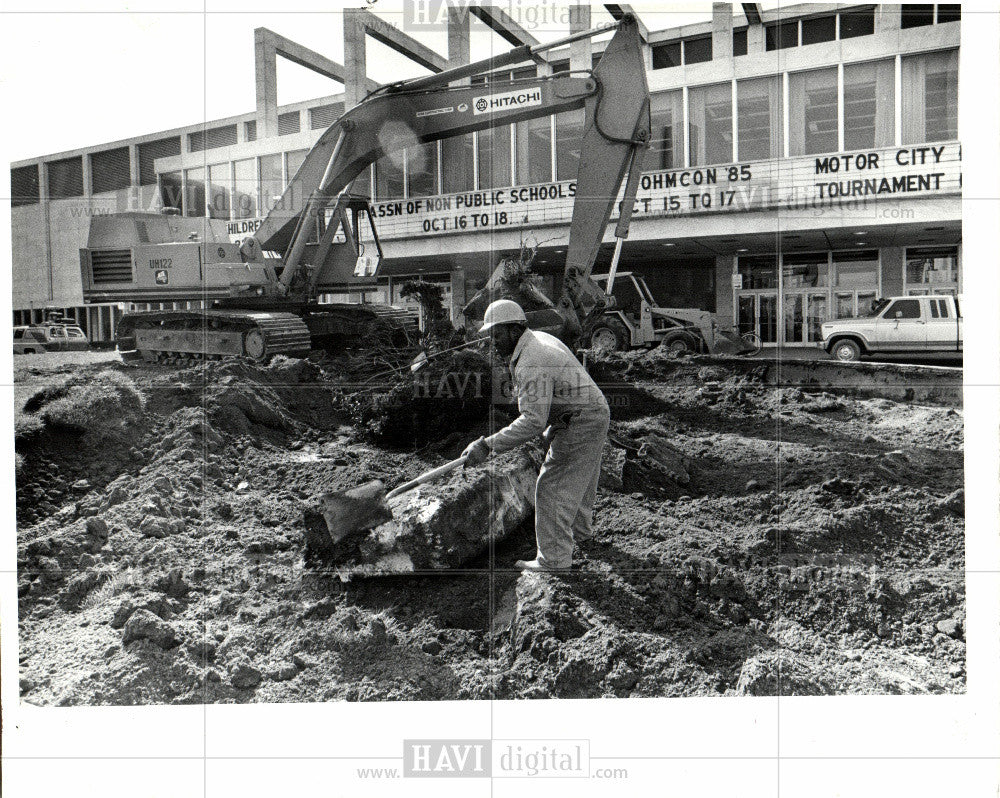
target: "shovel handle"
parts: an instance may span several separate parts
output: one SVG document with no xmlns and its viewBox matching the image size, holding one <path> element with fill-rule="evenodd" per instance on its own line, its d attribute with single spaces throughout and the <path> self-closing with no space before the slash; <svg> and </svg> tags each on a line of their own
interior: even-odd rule
<svg viewBox="0 0 1000 798">
<path fill-rule="evenodd" d="M 430 481 L 451 471 L 463 465 L 467 461 L 467 456 L 462 456 L 458 458 L 422 474 L 414 479 L 409 481 L 387 493 L 385 498 L 389 499 L 408 491 L 426 482 Z"/>
</svg>

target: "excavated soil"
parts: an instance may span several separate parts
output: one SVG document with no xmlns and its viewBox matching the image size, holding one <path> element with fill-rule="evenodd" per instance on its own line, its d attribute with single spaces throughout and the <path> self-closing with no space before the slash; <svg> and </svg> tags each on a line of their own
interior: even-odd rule
<svg viewBox="0 0 1000 798">
<path fill-rule="evenodd" d="M 450 459 L 489 424 L 476 397 L 434 422 L 433 434 L 411 432 L 433 405 L 412 402 L 388 385 L 374 404 L 360 394 L 373 384 L 347 360 L 281 360 L 266 368 L 235 360 L 186 369 L 106 363 L 73 366 L 70 378 L 86 383 L 112 371 L 144 397 L 141 408 L 69 429 L 44 421 L 65 373 L 22 374 L 18 423 L 18 531 L 21 695 L 25 701 L 45 705 L 420 699 L 961 692 L 965 690 L 963 428 L 961 409 L 765 386 L 762 372 L 737 375 L 717 365 L 654 354 L 605 358 L 594 365 L 615 410 L 595 519 L 596 540 L 582 545 L 573 571 L 564 575 L 517 575 L 513 561 L 534 554 L 531 524 L 459 573 L 343 581 L 303 560 L 302 508 L 325 492 L 380 478 L 392 485 Z M 412 415 L 395 426 L 383 409 Z"/>
</svg>

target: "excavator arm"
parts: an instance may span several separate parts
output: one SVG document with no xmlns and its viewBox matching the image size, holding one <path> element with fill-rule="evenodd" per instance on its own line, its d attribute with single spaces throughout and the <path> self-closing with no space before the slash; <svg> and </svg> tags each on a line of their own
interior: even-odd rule
<svg viewBox="0 0 1000 798">
<path fill-rule="evenodd" d="M 332 204 L 339 209 L 343 195 L 354 179 L 377 160 L 415 145 L 581 108 L 585 109 L 580 161 L 567 255 L 563 294 L 556 306 L 575 338 L 607 301 L 604 294 L 589 278 L 627 170 L 631 172 L 617 232 L 620 241 L 627 233 L 643 152 L 649 141 L 649 95 L 637 23 L 628 15 L 612 26 L 576 34 L 550 44 L 518 48 L 507 54 L 426 77 L 383 87 L 345 114 L 322 135 L 256 233 L 242 245 L 245 258 L 255 257 L 255 248 L 285 253 L 280 289 L 287 293 L 297 276 L 311 265 L 313 286 L 323 263 L 303 264 L 313 221 Z M 531 59 L 537 52 L 610 29 L 617 29 L 598 64 L 592 72 L 452 87 L 447 83 Z"/>
</svg>

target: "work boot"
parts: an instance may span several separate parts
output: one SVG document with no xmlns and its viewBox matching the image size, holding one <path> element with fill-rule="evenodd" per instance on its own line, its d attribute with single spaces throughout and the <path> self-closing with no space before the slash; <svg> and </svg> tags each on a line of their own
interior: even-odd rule
<svg viewBox="0 0 1000 798">
<path fill-rule="evenodd" d="M 554 568 L 542 563 L 537 559 L 528 561 L 522 560 L 516 561 L 515 566 L 518 570 L 525 571 L 558 572 L 571 570 L 569 567 L 563 568 Z"/>
</svg>

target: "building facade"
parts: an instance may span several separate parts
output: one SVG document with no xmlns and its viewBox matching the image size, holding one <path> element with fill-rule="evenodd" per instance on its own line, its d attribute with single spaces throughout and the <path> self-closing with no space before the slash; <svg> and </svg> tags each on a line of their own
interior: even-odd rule
<svg viewBox="0 0 1000 798">
<path fill-rule="evenodd" d="M 961 292 L 961 152 L 957 124 L 960 5 L 804 5 L 765 11 L 752 4 L 715 3 L 709 23 L 659 31 L 642 29 L 651 96 L 652 139 L 619 269 L 643 273 L 660 305 L 712 310 L 720 323 L 757 333 L 768 346 L 816 344 L 821 321 L 864 312 L 876 296 Z M 251 234 L 321 133 L 373 86 L 365 74 L 364 39 L 372 35 L 434 70 L 469 61 L 469 15 L 453 11 L 448 17 L 449 59 L 438 56 L 404 33 L 379 29 L 364 10 L 345 14 L 345 67 L 261 29 L 257 31 L 257 110 L 242 116 L 12 164 L 15 321 L 47 307 L 68 308 L 82 320 L 78 249 L 86 244 L 89 219 L 95 213 L 175 207 L 187 217 L 225 219 L 234 240 Z M 583 119 L 582 110 L 413 147 L 375 164 L 353 187 L 371 195 L 385 256 L 376 286 L 335 297 L 402 303 L 399 287 L 414 276 L 443 283 L 457 319 L 463 304 L 484 283 L 500 256 L 535 245 L 536 267 L 558 291 L 567 237 Z M 273 67 L 275 53 L 344 81 L 345 93 L 295 105 L 276 106 Z M 549 53 L 546 62 L 474 80 L 488 82 L 587 69 L 599 58 L 603 42 L 585 41 Z M 495 8 L 476 14 L 513 44 L 533 42 L 532 36 Z M 612 248 L 610 228 L 594 272 L 607 271 Z M 578 5 L 571 28 L 590 27 L 591 7 Z"/>
</svg>

